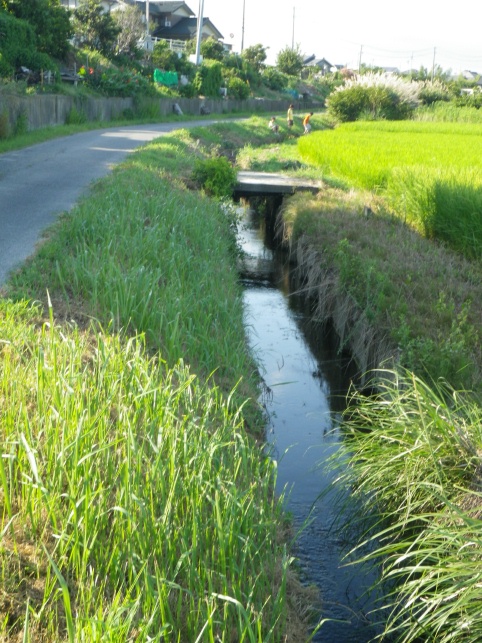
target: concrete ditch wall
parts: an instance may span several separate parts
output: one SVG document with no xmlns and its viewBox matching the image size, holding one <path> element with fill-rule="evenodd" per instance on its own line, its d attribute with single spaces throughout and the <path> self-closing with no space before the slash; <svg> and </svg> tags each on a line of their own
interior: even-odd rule
<svg viewBox="0 0 482 643">
<path fill-rule="evenodd" d="M 286 111 L 291 99 L 281 100 L 255 99 L 242 100 L 222 99 L 194 99 L 180 98 L 146 99 L 138 100 L 131 98 L 84 98 L 50 94 L 27 96 L 18 96 L 0 93 L 0 115 L 7 115 L 10 130 L 13 131 L 20 119 L 25 119 L 28 131 L 50 126 L 64 125 L 75 112 L 88 121 L 102 121 L 106 122 L 129 115 L 140 117 L 161 117 L 173 114 L 173 107 L 176 102 L 185 115 L 199 115 L 202 103 L 211 114 L 274 112 Z M 305 109 L 307 104 L 299 100 L 295 105 L 295 109 Z"/>
</svg>

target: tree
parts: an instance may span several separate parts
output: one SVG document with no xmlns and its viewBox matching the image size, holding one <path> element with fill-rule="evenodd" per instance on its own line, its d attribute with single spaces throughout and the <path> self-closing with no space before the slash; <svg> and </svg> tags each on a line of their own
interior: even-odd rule
<svg viewBox="0 0 482 643">
<path fill-rule="evenodd" d="M 259 73 L 264 69 L 265 65 L 264 63 L 267 57 L 266 49 L 262 44 L 257 44 L 243 50 L 241 56 L 248 64 L 252 66 L 255 71 Z"/>
<path fill-rule="evenodd" d="M 39 52 L 36 47 L 36 38 L 34 28 L 27 21 L 19 19 L 10 13 L 0 8 L 0 78 L 12 77 L 16 69 L 22 65 L 33 71 L 37 71 L 49 69 L 54 70 L 55 66 L 51 58 L 46 54 Z"/>
<path fill-rule="evenodd" d="M 120 31 L 111 14 L 104 12 L 100 0 L 82 0 L 81 5 L 74 11 L 73 18 L 73 26 L 75 37 L 79 45 L 88 47 L 109 56 L 113 53 L 117 37 Z"/>
<path fill-rule="evenodd" d="M 303 67 L 303 57 L 301 53 L 299 45 L 297 45 L 296 48 L 286 47 L 279 52 L 277 56 L 276 63 L 277 68 L 282 72 L 293 76 L 297 76 L 300 74 Z"/>
<path fill-rule="evenodd" d="M 36 47 L 38 51 L 58 59 L 64 58 L 69 48 L 69 40 L 73 34 L 68 11 L 60 5 L 60 0 L 5 0 L 4 5 L 9 13 L 19 19 L 24 20 L 32 26 L 36 36 Z"/>
<path fill-rule="evenodd" d="M 143 21 L 143 15 L 141 10 L 138 5 L 127 6 L 124 10 L 119 10 L 113 13 L 114 22 L 119 30 L 116 41 L 115 48 L 116 55 L 134 55 L 138 52 L 139 48 L 138 44 L 145 31 L 145 27 Z"/>
<path fill-rule="evenodd" d="M 208 37 L 207 39 L 201 42 L 200 49 L 201 55 L 206 59 L 221 61 L 223 60 L 225 53 L 223 44 L 212 37 Z"/>
<path fill-rule="evenodd" d="M 176 52 L 171 49 L 168 42 L 164 40 L 159 40 L 154 46 L 152 57 L 152 64 L 159 69 L 166 71 L 175 71 L 189 78 L 194 77 L 196 69 L 195 65 L 189 61 L 185 52 L 179 53 Z"/>
<path fill-rule="evenodd" d="M 177 71 L 177 63 L 179 59 L 177 53 L 171 49 L 170 50 L 169 43 L 165 40 L 160 40 L 154 45 L 152 56 L 152 62 L 155 67 L 165 71 Z"/>
</svg>

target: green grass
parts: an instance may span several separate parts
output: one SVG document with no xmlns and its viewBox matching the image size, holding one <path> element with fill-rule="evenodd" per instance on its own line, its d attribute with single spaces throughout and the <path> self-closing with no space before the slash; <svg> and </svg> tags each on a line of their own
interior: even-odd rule
<svg viewBox="0 0 482 643">
<path fill-rule="evenodd" d="M 427 236 L 439 239 L 470 258 L 482 257 L 482 177 L 480 161 L 482 150 L 482 125 L 462 123 L 403 122 L 369 122 L 345 124 L 335 129 L 319 132 L 299 140 L 300 152 L 303 158 L 319 166 L 323 172 L 347 180 L 355 186 L 383 195 L 399 217 Z"/>
<path fill-rule="evenodd" d="M 348 439 L 342 445 L 348 465 L 337 482 L 349 490 L 366 509 L 357 514 L 366 518 L 350 528 L 363 531 L 363 556 L 360 549 L 357 558 L 380 562 L 381 578 L 387 597 L 383 612 L 388 615 L 384 634 L 404 643 L 427 640 L 445 643 L 449 641 L 479 641 L 482 636 L 482 594 L 480 582 L 482 575 L 482 518 L 480 510 L 480 455 L 482 448 L 482 418 L 480 405 L 440 383 L 428 385 L 409 373 L 382 372 L 377 374 L 378 394 L 371 398 L 355 394 L 344 424 Z"/>
<path fill-rule="evenodd" d="M 414 114 L 414 120 L 421 121 L 454 122 L 477 123 L 482 123 L 482 114 L 481 110 L 475 107 L 461 107 L 457 106 L 452 102 L 445 102 L 439 101 L 429 106 L 418 107 Z"/>
<path fill-rule="evenodd" d="M 302 270 L 311 275 L 312 296 L 319 302 L 320 315 L 325 314 L 323 302 L 335 298 L 348 302 L 339 306 L 341 342 L 370 346 L 370 340 L 358 336 L 357 324 L 368 323 L 377 333 L 377 345 L 369 348 L 375 355 L 378 351 L 416 372 L 421 377 L 443 377 L 457 387 L 475 390 L 481 395 L 482 354 L 480 348 L 482 286 L 481 267 L 477 262 L 470 261 L 418 234 L 396 218 L 387 215 L 369 193 L 325 189 L 317 196 L 295 195 L 286 203 L 283 211 L 285 235 L 294 249 L 300 243 L 305 249 L 299 259 Z M 349 330 L 349 318 L 343 322 L 343 310 L 350 310 L 355 303 L 358 311 L 354 329 Z M 377 211 L 365 217 L 364 208 L 367 203 Z M 303 267 L 305 253 L 309 265 Z M 327 303 L 327 312 L 332 310 L 332 304 Z"/>
<path fill-rule="evenodd" d="M 84 332 L 74 325 L 58 327 L 53 318 L 42 324 L 36 307 L 2 301 L 0 317 L 2 364 L 0 384 L 3 455 L 2 461 L 3 535 L 0 569 L 22 587 L 33 573 L 42 592 L 34 595 L 28 607 L 32 636 L 46 636 L 41 640 L 154 640 L 158 641 L 231 640 L 233 632 L 249 641 L 279 640 L 283 627 L 284 581 L 289 560 L 275 540 L 281 511 L 270 490 L 276 472 L 269 458 L 262 457 L 245 432 L 241 410 L 209 380 L 200 381 L 182 361 L 170 366 L 156 356 L 149 357 L 143 337 L 123 338 L 116 334 Z M 11 613 L 10 624 L 24 616 L 25 604 Z M 29 560 L 30 566 L 13 571 L 14 561 Z M 11 636 L 22 627 L 18 622 L 10 630 Z"/>
<path fill-rule="evenodd" d="M 49 230 L 38 251 L 9 281 L 0 304 L 0 388 L 3 453 L 0 470 L 3 542 L 0 554 L 0 637 L 50 641 L 252 641 L 307 640 L 301 609 L 292 625 L 287 595 L 291 563 L 282 535 L 287 520 L 273 491 L 277 469 L 260 448 L 261 413 L 256 403 L 258 377 L 243 334 L 241 289 L 235 266 L 236 248 L 231 210 L 183 187 L 195 155 L 205 154 L 204 143 L 183 130 L 176 136 L 157 140 L 133 155 L 110 176 L 94 185 L 91 194 Z"/>
</svg>

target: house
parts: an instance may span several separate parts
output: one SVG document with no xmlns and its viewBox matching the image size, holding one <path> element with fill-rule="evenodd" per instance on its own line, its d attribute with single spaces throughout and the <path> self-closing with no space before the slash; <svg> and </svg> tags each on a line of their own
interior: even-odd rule
<svg viewBox="0 0 482 643">
<path fill-rule="evenodd" d="M 384 74 L 391 75 L 396 75 L 400 74 L 400 72 L 399 68 L 390 66 L 391 67 L 387 67 L 383 66 L 383 67 L 376 68 L 382 70 Z"/>
<path fill-rule="evenodd" d="M 144 43 L 147 49 L 151 48 L 153 43 L 160 39 L 170 41 L 168 42 L 182 45 L 174 48 L 183 49 L 182 43 L 197 37 L 197 18 L 192 10 L 185 2 L 173 0 L 104 0 L 101 3 L 105 11 L 110 12 L 123 9 L 126 5 L 137 5 L 145 18 L 148 17 L 150 27 L 151 37 Z M 223 36 L 209 18 L 203 18 L 203 22 L 201 35 L 202 39 L 212 37 L 217 40 L 222 40 Z M 60 0 L 64 6 L 74 9 L 79 4 L 79 0 Z"/>
<path fill-rule="evenodd" d="M 478 73 L 474 71 L 467 70 L 463 70 L 461 74 L 463 78 L 467 80 L 474 81 L 477 86 L 482 87 L 482 74 Z"/>
<path fill-rule="evenodd" d="M 193 11 L 183 2 L 173 2 L 150 0 L 150 18 L 153 24 L 152 29 L 152 37 L 170 40 L 179 40 L 186 41 L 195 38 L 197 34 L 198 20 Z M 223 35 L 215 26 L 209 18 L 203 16 L 202 35 L 202 40 L 212 36 L 215 40 L 223 40 Z M 145 6 L 145 2 L 139 2 L 140 6 Z"/>
<path fill-rule="evenodd" d="M 303 66 L 309 68 L 317 68 L 318 70 L 323 76 L 339 68 L 333 65 L 328 61 L 324 58 L 317 58 L 314 54 L 304 59 Z"/>
</svg>

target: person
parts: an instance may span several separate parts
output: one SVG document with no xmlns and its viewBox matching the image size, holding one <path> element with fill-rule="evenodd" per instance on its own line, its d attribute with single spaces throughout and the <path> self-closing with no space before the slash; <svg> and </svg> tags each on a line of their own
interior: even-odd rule
<svg viewBox="0 0 482 643">
<path fill-rule="evenodd" d="M 303 120 L 304 132 L 306 134 L 308 134 L 311 130 L 311 128 L 310 119 L 313 114 L 313 112 L 311 112 L 305 116 Z"/>
<path fill-rule="evenodd" d="M 291 103 L 287 111 L 287 120 L 288 128 L 290 128 L 290 130 L 293 126 L 293 106 Z"/>
<path fill-rule="evenodd" d="M 276 122 L 276 118 L 273 116 L 272 116 L 269 122 L 269 127 L 275 134 L 279 133 L 279 126 Z"/>
</svg>

